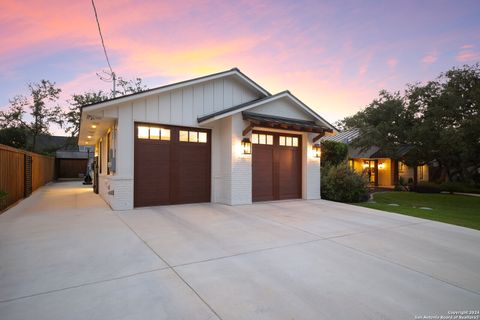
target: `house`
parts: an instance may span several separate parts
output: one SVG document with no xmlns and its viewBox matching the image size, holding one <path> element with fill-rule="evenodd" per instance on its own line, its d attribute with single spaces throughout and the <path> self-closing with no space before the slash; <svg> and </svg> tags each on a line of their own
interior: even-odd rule
<svg viewBox="0 0 480 320">
<path fill-rule="evenodd" d="M 79 145 L 95 146 L 96 167 L 94 188 L 114 210 L 125 210 L 144 206 L 204 202 L 222 203 L 230 205 L 249 204 L 255 201 L 290 199 L 320 199 L 320 160 L 316 143 L 325 133 L 335 131 L 333 126 L 288 91 L 272 95 L 238 69 L 234 69 L 164 86 L 82 107 Z"/>
<path fill-rule="evenodd" d="M 351 144 L 359 135 L 359 129 L 352 129 L 322 137 L 321 141 L 329 140 L 344 143 L 348 145 L 348 160 L 350 168 L 359 173 L 364 173 L 368 176 L 369 182 L 372 187 L 383 187 L 392 188 L 402 180 L 406 183 L 415 181 L 415 170 L 417 181 L 429 181 L 429 166 L 425 165 L 416 167 L 410 167 L 400 160 L 396 160 L 391 158 L 380 148 L 375 146 L 365 149 L 351 146 Z M 412 148 L 408 146 L 399 146 L 396 151 L 398 158 L 401 159 L 405 157 Z"/>
</svg>

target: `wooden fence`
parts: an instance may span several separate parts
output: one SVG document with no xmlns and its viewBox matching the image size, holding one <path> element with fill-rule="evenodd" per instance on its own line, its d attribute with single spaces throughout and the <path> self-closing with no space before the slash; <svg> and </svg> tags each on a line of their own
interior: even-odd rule
<svg viewBox="0 0 480 320">
<path fill-rule="evenodd" d="M 0 199 L 0 212 L 9 206 L 21 199 L 29 196 L 35 190 L 54 179 L 54 174 L 55 162 L 54 157 L 50 157 L 17 149 L 4 145 L 0 144 L 0 193 L 6 192 L 6 197 Z"/>
</svg>

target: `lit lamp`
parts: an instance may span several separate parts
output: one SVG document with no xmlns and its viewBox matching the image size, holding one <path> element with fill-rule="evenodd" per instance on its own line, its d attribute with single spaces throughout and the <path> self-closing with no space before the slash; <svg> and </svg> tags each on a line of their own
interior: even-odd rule
<svg viewBox="0 0 480 320">
<path fill-rule="evenodd" d="M 384 169 L 385 167 L 385 163 L 379 163 L 378 168 L 380 169 Z"/>
<path fill-rule="evenodd" d="M 369 167 L 369 162 L 365 161 L 364 162 L 363 167 L 364 169 L 368 169 Z"/>
<path fill-rule="evenodd" d="M 241 142 L 243 153 L 244 154 L 251 154 L 252 152 L 252 144 L 249 138 L 243 138 L 242 142 Z"/>
<path fill-rule="evenodd" d="M 314 144 L 312 147 L 313 153 L 315 158 L 320 158 L 321 154 L 321 148 L 320 144 Z"/>
</svg>

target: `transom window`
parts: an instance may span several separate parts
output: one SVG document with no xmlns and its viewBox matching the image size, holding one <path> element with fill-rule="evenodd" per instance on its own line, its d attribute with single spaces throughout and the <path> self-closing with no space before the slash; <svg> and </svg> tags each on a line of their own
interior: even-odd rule
<svg viewBox="0 0 480 320">
<path fill-rule="evenodd" d="M 253 135 L 252 133 L 252 143 L 255 144 L 273 145 L 273 135 L 265 134 L 258 134 L 254 133 Z"/>
<path fill-rule="evenodd" d="M 138 139 L 162 140 L 166 141 L 170 140 L 170 129 L 167 129 L 158 127 L 138 126 L 138 133 L 137 135 Z"/>
<path fill-rule="evenodd" d="M 298 147 L 298 137 L 280 136 L 279 137 L 279 145 L 281 146 L 285 146 Z"/>
<path fill-rule="evenodd" d="M 205 132 L 194 131 L 180 130 L 179 133 L 179 141 L 182 142 L 205 143 L 207 143 L 207 133 Z"/>
</svg>

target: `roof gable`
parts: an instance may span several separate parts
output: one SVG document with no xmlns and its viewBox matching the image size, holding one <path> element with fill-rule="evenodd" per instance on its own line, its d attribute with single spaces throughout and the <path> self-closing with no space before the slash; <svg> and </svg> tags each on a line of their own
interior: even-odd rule
<svg viewBox="0 0 480 320">
<path fill-rule="evenodd" d="M 123 96 L 110 99 L 100 102 L 88 105 L 82 106 L 82 110 L 91 111 L 134 100 L 147 97 L 153 95 L 159 94 L 164 92 L 183 88 L 183 87 L 192 85 L 230 76 L 234 76 L 254 91 L 258 92 L 262 96 L 270 96 L 270 93 L 258 84 L 243 73 L 238 68 L 234 68 L 229 70 L 200 77 L 170 84 Z"/>
</svg>

